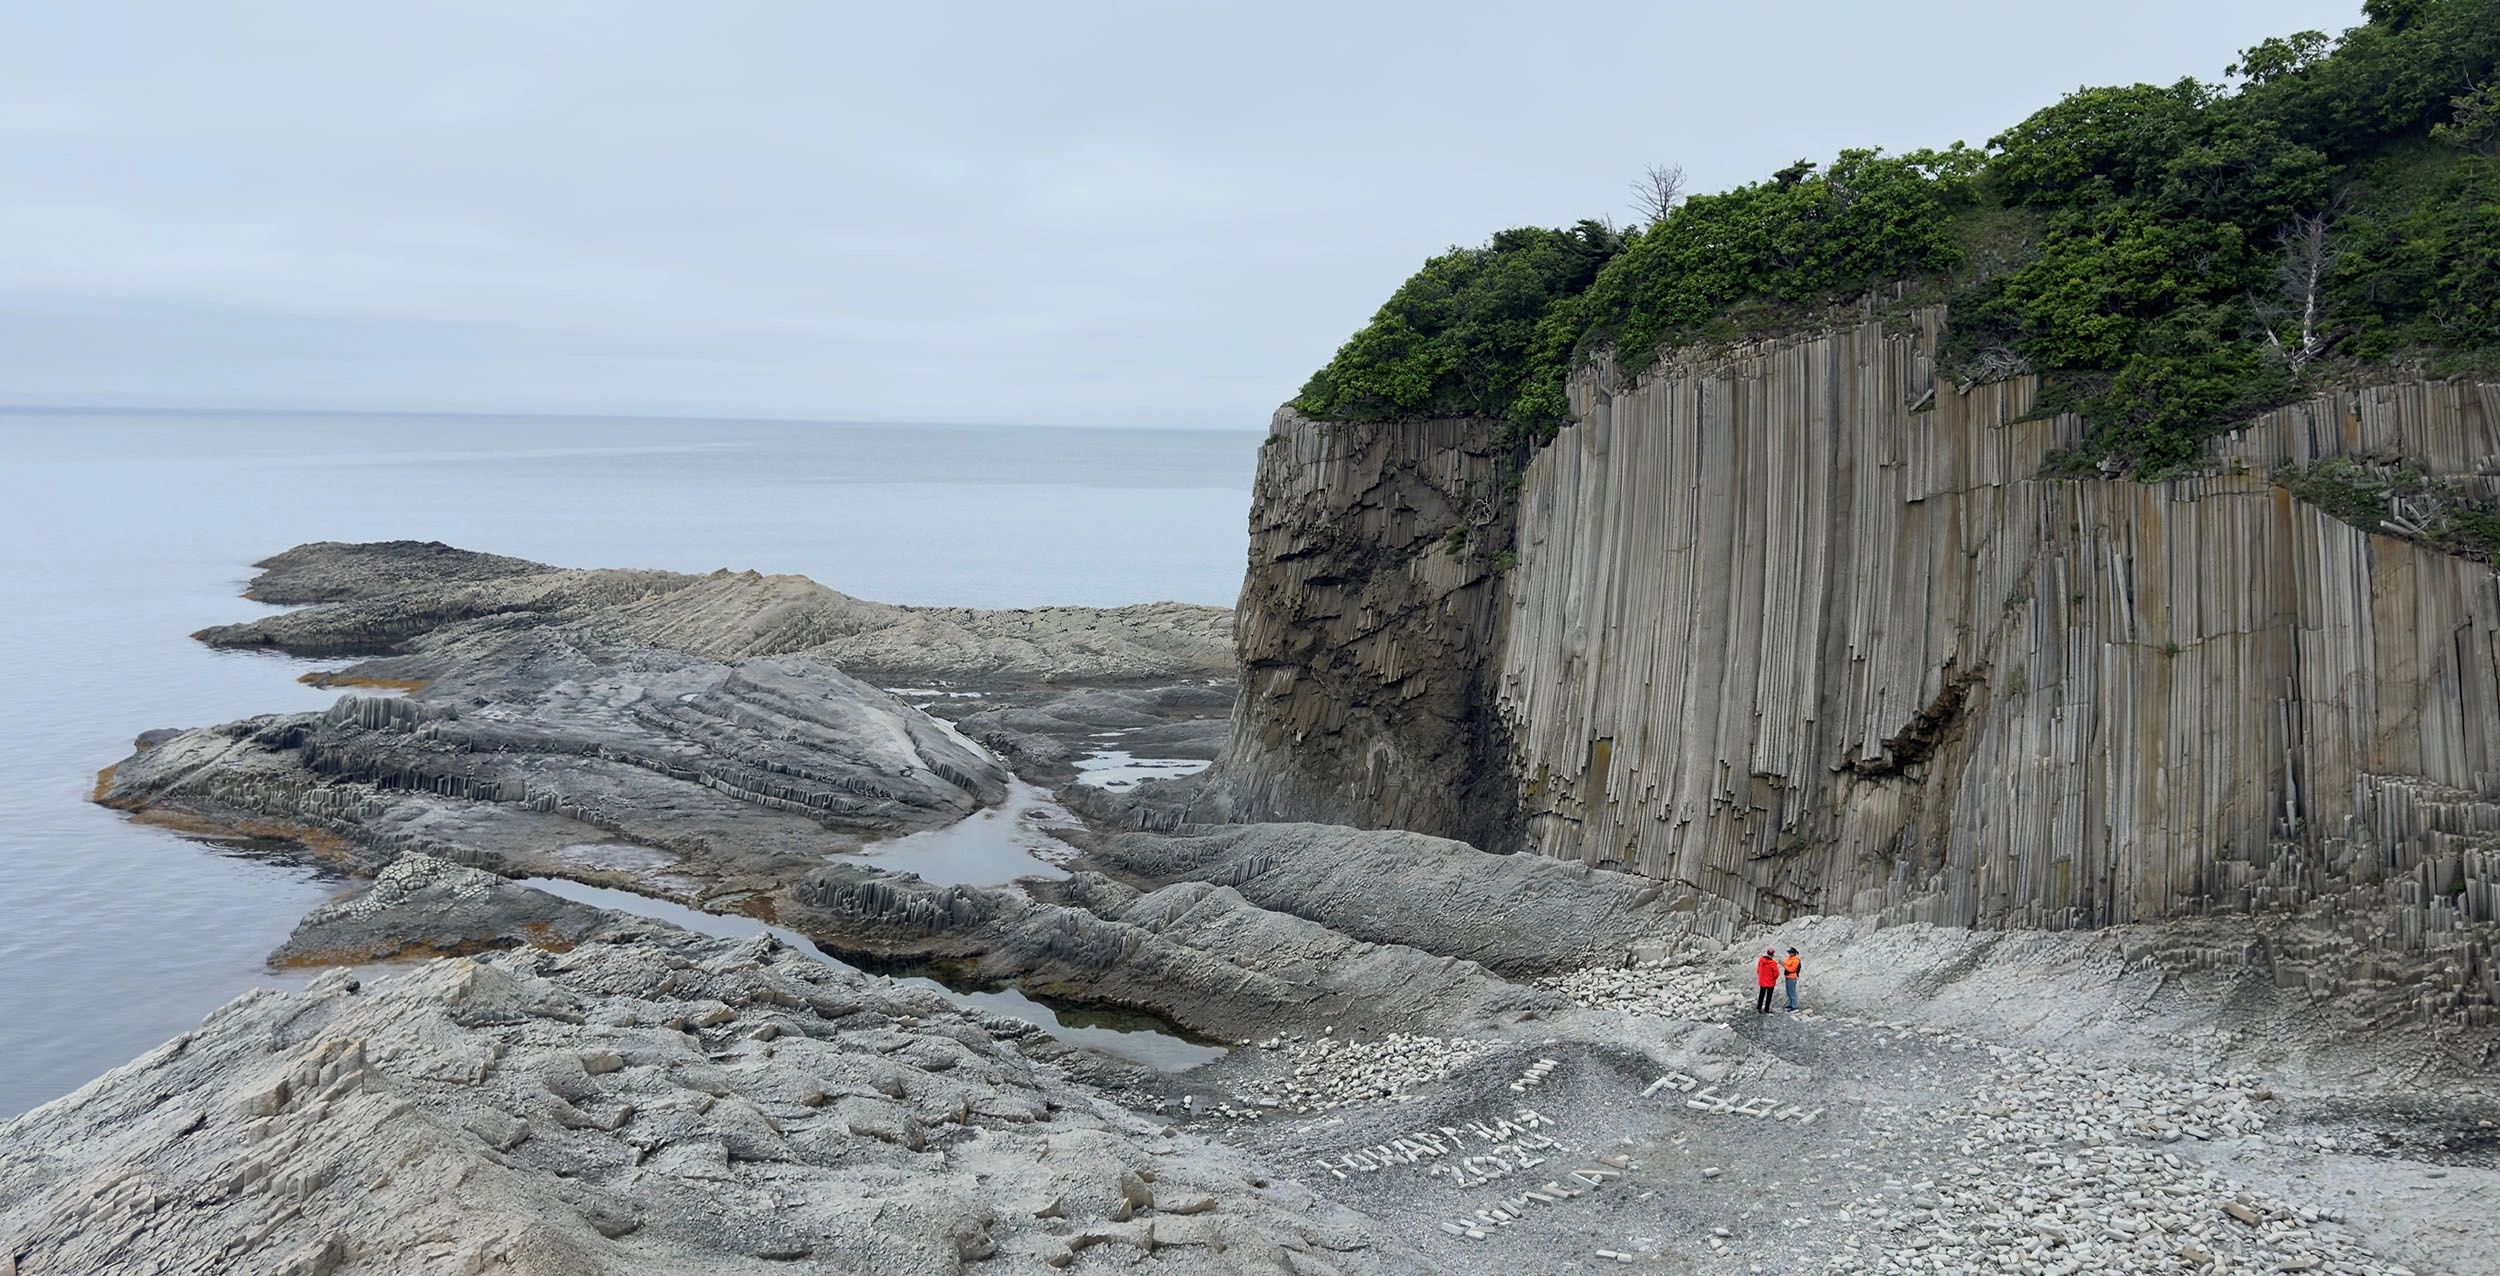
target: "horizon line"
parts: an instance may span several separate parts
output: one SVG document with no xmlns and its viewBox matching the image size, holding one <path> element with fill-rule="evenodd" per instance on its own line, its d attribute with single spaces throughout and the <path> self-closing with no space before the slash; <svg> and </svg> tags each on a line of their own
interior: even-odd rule
<svg viewBox="0 0 2500 1276">
<path fill-rule="evenodd" d="M 1234 426 L 1216 425 L 1078 425 L 1043 423 L 908 421 L 798 417 L 681 415 L 635 412 L 551 412 L 450 410 L 188 407 L 93 404 L 0 403 L 0 416 L 11 415 L 261 417 L 459 418 L 498 421 L 688 423 L 863 427 L 918 429 L 1023 429 L 1194 432 L 1266 432 L 1266 424 Z"/>
</svg>

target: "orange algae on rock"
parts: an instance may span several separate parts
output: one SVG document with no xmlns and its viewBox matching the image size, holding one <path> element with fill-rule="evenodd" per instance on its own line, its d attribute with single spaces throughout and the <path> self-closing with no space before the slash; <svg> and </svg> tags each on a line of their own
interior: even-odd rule
<svg viewBox="0 0 2500 1276">
<path fill-rule="evenodd" d="M 316 687 L 361 687 L 392 690 L 415 695 L 431 684 L 426 680 L 358 676 L 351 673 L 330 671 L 315 671 L 298 676 L 299 683 Z"/>
</svg>

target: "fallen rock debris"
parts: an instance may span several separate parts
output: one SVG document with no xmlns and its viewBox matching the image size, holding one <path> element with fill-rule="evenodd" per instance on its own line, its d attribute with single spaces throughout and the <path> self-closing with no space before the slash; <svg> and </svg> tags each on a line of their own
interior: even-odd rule
<svg viewBox="0 0 2500 1276">
<path fill-rule="evenodd" d="M 1627 967 L 1592 967 L 1534 981 L 1540 986 L 1558 991 L 1583 1008 L 1614 1010 L 1632 1014 L 1687 1019 L 1715 1018 L 1740 1002 L 1740 997 L 1714 969 L 1677 963 L 1699 960 L 1700 953 Z"/>
<path fill-rule="evenodd" d="M 1258 1043 L 1265 1049 L 1282 1051 L 1291 1064 L 1291 1072 L 1260 1093 L 1239 1096 L 1243 1103 L 1295 1113 L 1329 1111 L 1351 1105 L 1399 1102 L 1412 1091 L 1444 1079 L 1488 1048 L 1486 1044 L 1455 1038 L 1394 1032 L 1375 1038 L 1348 1038 L 1326 1033 L 1301 1042 L 1279 1037 Z"/>
</svg>

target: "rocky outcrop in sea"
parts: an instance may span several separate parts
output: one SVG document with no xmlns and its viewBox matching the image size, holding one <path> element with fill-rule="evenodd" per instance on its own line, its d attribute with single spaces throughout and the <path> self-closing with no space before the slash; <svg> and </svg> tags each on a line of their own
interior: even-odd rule
<svg viewBox="0 0 2500 1276">
<path fill-rule="evenodd" d="M 202 631 L 211 645 L 369 658 L 317 680 L 349 690 L 330 710 L 150 734 L 144 748 L 99 779 L 98 801 L 183 828 L 278 838 L 363 872 L 413 852 L 510 873 L 562 876 L 688 898 L 772 890 L 814 865 L 877 838 L 950 824 L 1005 797 L 1010 772 L 991 751 L 919 705 L 1021 718 L 970 724 L 1012 754 L 1058 751 L 1095 730 L 1109 696 L 1127 716 L 1181 731 L 1228 663 L 1221 610 L 1178 606 L 1005 612 L 897 608 L 854 600 L 797 577 L 562 570 L 433 544 L 305 545 L 266 561 L 254 595 L 307 606 L 253 623 Z M 902 685 L 942 673 L 952 692 Z M 1070 696 L 1078 702 L 1052 718 L 1047 707 Z"/>
</svg>

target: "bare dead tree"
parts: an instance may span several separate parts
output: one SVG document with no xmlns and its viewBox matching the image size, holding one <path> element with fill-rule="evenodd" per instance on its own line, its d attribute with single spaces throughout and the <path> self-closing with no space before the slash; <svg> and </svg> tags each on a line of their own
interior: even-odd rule
<svg viewBox="0 0 2500 1276">
<path fill-rule="evenodd" d="M 2333 218 L 2330 210 L 2295 218 L 2282 234 L 2286 257 L 2279 271 L 2280 303 L 2260 309 L 2266 319 L 2268 340 L 2296 372 L 2323 352 L 2327 345 L 2325 285 L 2344 252 L 2332 233 Z M 2296 312 L 2300 331 L 2297 344 L 2287 346 L 2278 333 L 2276 319 L 2288 320 Z"/>
<path fill-rule="evenodd" d="M 2434 126 L 2432 136 L 2489 158 L 2500 158 L 2500 81 L 2479 84 L 2467 93 L 2450 99 L 2455 112 L 2451 121 Z"/>
<path fill-rule="evenodd" d="M 1631 184 L 1637 210 L 1648 223 L 1654 224 L 1665 219 L 1682 196 L 1686 177 L 1680 165 L 1652 164 L 1645 169 L 1642 176 Z"/>
<path fill-rule="evenodd" d="M 1998 344 L 1974 353 L 1952 370 L 1957 379 L 1968 384 L 1991 384 L 2029 373 L 2033 370 L 2029 360 L 2007 345 Z"/>
</svg>

